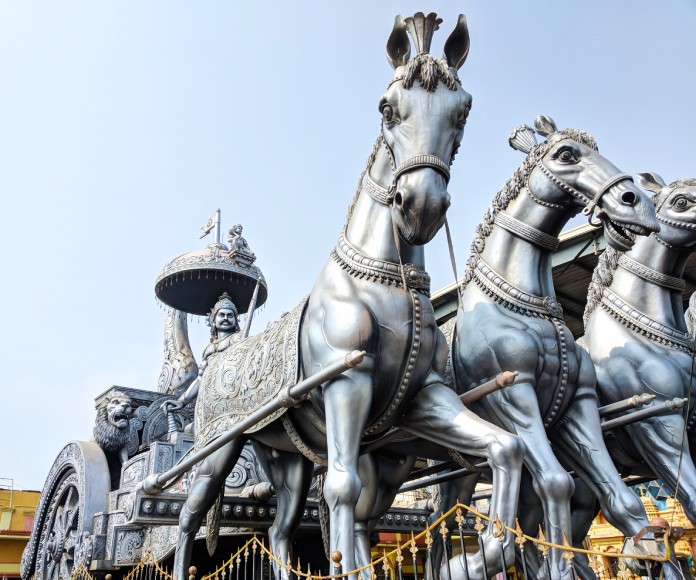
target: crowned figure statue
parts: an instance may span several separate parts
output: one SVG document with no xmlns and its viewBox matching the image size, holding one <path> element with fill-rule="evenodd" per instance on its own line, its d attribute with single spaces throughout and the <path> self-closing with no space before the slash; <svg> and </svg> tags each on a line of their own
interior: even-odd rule
<svg viewBox="0 0 696 580">
<path fill-rule="evenodd" d="M 195 400 L 198 394 L 201 378 L 208 364 L 208 359 L 213 355 L 224 351 L 241 338 L 238 309 L 229 295 L 225 291 L 214 305 L 208 315 L 206 323 L 210 326 L 211 332 L 210 341 L 204 350 L 199 368 L 198 376 L 184 393 L 177 400 L 169 400 L 164 403 L 165 410 L 171 411 L 179 409 Z"/>
</svg>

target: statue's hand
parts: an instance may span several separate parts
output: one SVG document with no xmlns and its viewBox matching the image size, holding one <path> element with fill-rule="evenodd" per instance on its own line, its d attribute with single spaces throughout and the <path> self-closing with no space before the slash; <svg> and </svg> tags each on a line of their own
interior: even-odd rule
<svg viewBox="0 0 696 580">
<path fill-rule="evenodd" d="M 161 404 L 161 408 L 164 410 L 165 414 L 171 413 L 171 412 L 182 409 L 185 405 L 184 401 L 180 399 L 172 400 L 171 399 L 165 401 Z"/>
</svg>

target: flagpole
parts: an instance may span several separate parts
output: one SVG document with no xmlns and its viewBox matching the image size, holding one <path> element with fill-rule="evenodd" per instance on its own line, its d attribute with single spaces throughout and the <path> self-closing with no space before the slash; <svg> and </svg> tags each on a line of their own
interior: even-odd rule
<svg viewBox="0 0 696 580">
<path fill-rule="evenodd" d="M 214 237 L 216 245 L 221 243 L 221 224 L 220 209 L 218 208 L 215 213 L 215 230 Z"/>
</svg>

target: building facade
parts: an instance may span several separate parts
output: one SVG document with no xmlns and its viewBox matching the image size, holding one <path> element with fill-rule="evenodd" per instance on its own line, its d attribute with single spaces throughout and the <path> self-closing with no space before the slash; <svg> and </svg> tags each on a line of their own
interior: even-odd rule
<svg viewBox="0 0 696 580">
<path fill-rule="evenodd" d="M 14 490 L 11 480 L 0 479 L 0 528 L 0 579 L 20 578 L 20 562 L 24 548 L 29 539 L 34 519 L 35 510 L 39 500 L 40 492 L 34 491 Z"/>
</svg>

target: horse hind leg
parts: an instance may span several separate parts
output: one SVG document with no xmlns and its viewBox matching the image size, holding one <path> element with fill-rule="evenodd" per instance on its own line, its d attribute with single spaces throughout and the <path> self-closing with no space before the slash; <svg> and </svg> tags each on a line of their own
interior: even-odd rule
<svg viewBox="0 0 696 580">
<path fill-rule="evenodd" d="M 291 554 L 291 541 L 301 522 L 307 495 L 311 484 L 314 464 L 300 454 L 272 449 L 254 440 L 253 445 L 262 468 L 270 480 L 275 492 L 277 504 L 276 516 L 268 532 L 271 550 L 277 559 L 286 563 Z M 289 572 L 274 561 L 273 565 L 276 578 L 286 580 L 289 576 Z"/>
<path fill-rule="evenodd" d="M 244 439 L 236 439 L 221 448 L 203 460 L 196 473 L 195 479 L 180 514 L 179 521 L 179 527 L 173 573 L 175 580 L 189 580 L 188 570 L 196 534 L 200 528 L 207 513 L 214 503 L 218 496 L 227 476 L 235 465 L 244 446 Z"/>
</svg>

